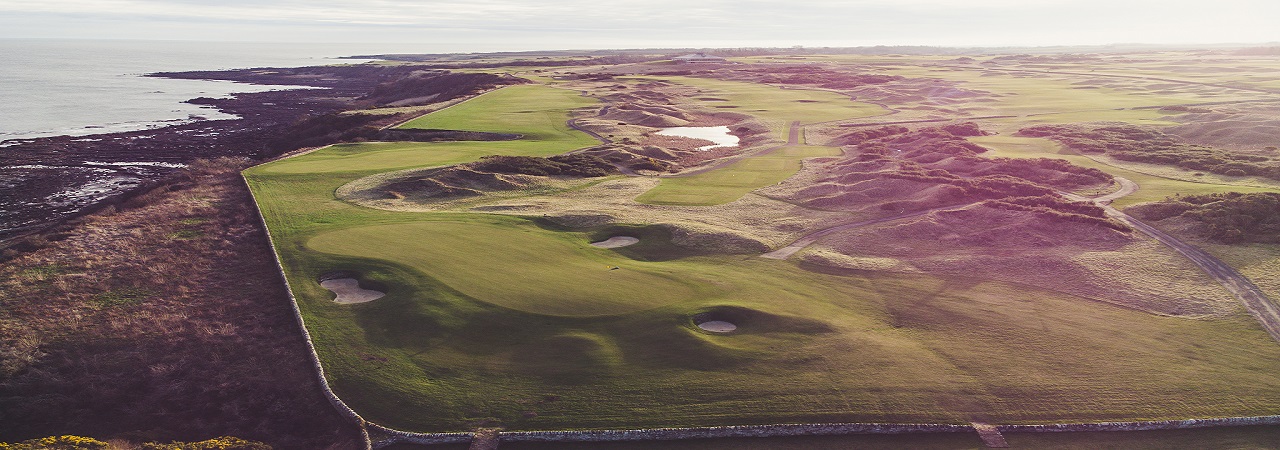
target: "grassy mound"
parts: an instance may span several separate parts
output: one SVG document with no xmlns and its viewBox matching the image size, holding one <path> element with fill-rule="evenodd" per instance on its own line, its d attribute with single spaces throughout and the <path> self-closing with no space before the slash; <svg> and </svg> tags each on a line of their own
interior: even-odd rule
<svg viewBox="0 0 1280 450">
<path fill-rule="evenodd" d="M 548 157 L 514 156 L 493 155 L 487 156 L 476 162 L 467 164 L 466 167 L 481 172 L 546 176 L 600 177 L 618 173 L 617 169 L 606 161 L 596 156 L 579 154 L 568 154 Z"/>
<path fill-rule="evenodd" d="M 1231 193 L 1179 196 L 1160 202 L 1141 205 L 1132 208 L 1132 213 L 1145 220 L 1160 221 L 1173 218 L 1180 218 L 1198 223 L 1196 233 L 1206 238 L 1228 244 L 1251 243 L 1280 243 L 1280 194 L 1270 193 Z"/>
<path fill-rule="evenodd" d="M 931 273 L 981 277 L 1022 283 L 1160 314 L 1197 317 L 1227 315 L 1239 307 L 1231 296 L 1188 261 L 1137 233 L 1123 231 L 1111 226 L 1101 226 L 1091 218 L 1064 217 L 1062 212 L 1039 212 L 1022 204 L 1015 207 L 988 202 L 958 209 L 935 212 L 923 216 L 841 232 L 821 241 L 818 246 L 800 254 L 804 262 L 841 269 Z M 1034 204 L 1038 199 L 1030 199 L 1025 203 Z"/>
<path fill-rule="evenodd" d="M 937 128 L 925 128 L 913 131 L 895 126 L 861 130 L 845 134 L 836 141 L 854 145 L 851 154 L 815 166 L 811 177 L 777 193 L 785 198 L 823 209 L 873 211 L 877 209 L 896 214 L 987 200 L 991 206 L 1037 212 L 1056 220 L 1085 222 L 1122 230 L 1128 229 L 1124 225 L 1106 217 L 1101 209 L 1087 204 L 1069 201 L 1058 194 L 1057 190 L 1074 190 L 1109 185 L 1113 177 L 1097 169 L 1081 167 L 1064 160 L 1044 158 L 1032 159 L 995 158 L 977 156 L 988 149 L 966 141 L 966 137 L 986 134 L 972 123 L 960 123 Z"/>
<path fill-rule="evenodd" d="M 1204 146 L 1184 143 L 1172 135 L 1146 128 L 1125 124 L 1106 124 L 1091 126 L 1070 126 L 1042 125 L 1024 128 L 1018 131 L 1019 136 L 1045 137 L 1055 140 L 1072 149 L 1084 153 L 1102 153 L 1120 160 L 1170 165 L 1190 170 L 1195 170 L 1230 176 L 1257 176 L 1280 180 L 1280 159 L 1273 156 L 1226 151 Z"/>
<path fill-rule="evenodd" d="M 568 185 L 579 179 L 607 176 L 619 172 L 613 165 L 595 156 L 574 154 L 548 157 L 490 155 L 482 157 L 479 161 L 442 168 L 414 169 L 365 177 L 347 184 L 337 190 L 337 197 L 366 206 L 396 209 L 402 206 L 447 201 L 511 191 L 547 192 Z"/>
</svg>

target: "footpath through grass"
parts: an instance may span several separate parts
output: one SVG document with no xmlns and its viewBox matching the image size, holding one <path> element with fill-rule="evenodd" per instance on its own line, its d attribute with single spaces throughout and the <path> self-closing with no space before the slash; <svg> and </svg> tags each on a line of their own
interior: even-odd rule
<svg viewBox="0 0 1280 450">
<path fill-rule="evenodd" d="M 336 187 L 363 176 L 401 168 L 466 162 L 488 154 L 549 155 L 591 144 L 590 137 L 561 129 L 570 110 L 588 104 L 575 93 L 537 85 L 499 90 L 424 118 L 412 126 L 522 132 L 526 139 L 511 142 L 358 144 L 331 147 L 245 171 L 334 391 L 365 417 L 381 424 L 414 431 L 457 431 L 496 426 L 512 429 L 620 428 L 843 421 L 894 422 L 1022 422 L 1122 420 L 1273 414 L 1280 403 L 1280 348 L 1244 313 L 1210 321 L 1162 317 L 1047 291 L 979 280 L 871 273 L 823 273 L 786 262 L 678 248 L 673 234 L 654 227 L 625 230 L 557 228 L 545 220 L 474 213 L 404 213 L 361 208 L 333 198 Z M 335 269 L 357 272 L 364 287 L 387 292 L 384 298 L 366 304 L 338 305 L 317 279 Z M 762 166 L 727 167 L 729 173 L 758 174 L 750 184 L 767 181 L 765 173 L 824 148 L 796 147 Z M 600 250 L 587 244 L 617 232 L 641 236 L 643 250 Z M 694 318 L 706 315 L 736 323 L 738 331 L 720 335 L 698 329 Z M 708 182 L 686 189 L 709 199 L 730 197 Z M 653 206 L 652 225 L 663 222 L 661 206 Z M 515 123 L 508 129 L 489 117 L 507 117 Z M 746 187 L 723 181 L 725 193 Z"/>
</svg>

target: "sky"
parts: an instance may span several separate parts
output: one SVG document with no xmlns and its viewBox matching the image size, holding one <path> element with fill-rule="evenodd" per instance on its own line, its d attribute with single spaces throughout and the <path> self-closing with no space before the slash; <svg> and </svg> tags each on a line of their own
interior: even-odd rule
<svg viewBox="0 0 1280 450">
<path fill-rule="evenodd" d="M 288 42 L 399 43 L 427 44 L 442 51 L 481 51 L 674 47 L 750 47 L 907 45 L 964 46 L 1049 46 L 1053 45 L 1271 43 L 1280 41 L 1280 2 L 1273 0 L 1224 0 L 1202 1 L 1160 0 L 649 0 L 643 2 L 603 0 L 431 0 L 0 0 L 0 38 L 162 39 L 169 40 Z"/>
</svg>

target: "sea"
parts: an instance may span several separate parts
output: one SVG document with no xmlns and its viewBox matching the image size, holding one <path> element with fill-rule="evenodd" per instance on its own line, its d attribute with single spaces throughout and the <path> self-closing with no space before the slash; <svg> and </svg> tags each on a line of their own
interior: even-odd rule
<svg viewBox="0 0 1280 450">
<path fill-rule="evenodd" d="M 225 119 L 234 117 L 210 107 L 182 103 L 195 97 L 224 97 L 230 94 L 287 88 L 220 81 L 162 79 L 142 76 L 154 72 L 235 69 L 261 67 L 293 67 L 345 63 L 358 63 L 366 61 L 334 58 L 351 55 L 395 53 L 433 53 L 442 51 L 439 46 L 395 44 L 325 44 L 168 41 L 15 39 L 0 39 L 0 141 L 62 135 L 76 136 L 138 130 L 205 119 Z"/>
<path fill-rule="evenodd" d="M 236 117 L 210 107 L 183 103 L 196 97 L 224 97 L 232 94 L 277 89 L 296 89 L 312 87 L 257 85 L 220 81 L 166 79 L 143 76 L 154 72 L 240 69 L 262 67 L 291 67 L 364 62 L 368 60 L 334 59 L 347 55 L 398 53 L 442 53 L 440 46 L 380 44 L 280 44 L 227 42 L 0 39 L 0 156 L 24 139 L 64 135 L 81 136 L 89 143 L 94 139 L 88 135 L 149 129 L 208 119 L 228 119 Z M 4 165 L 0 157 L 0 245 L 12 237 L 90 208 L 107 198 L 130 189 L 176 165 L 157 161 L 108 161 L 69 165 L 31 163 Z"/>
</svg>

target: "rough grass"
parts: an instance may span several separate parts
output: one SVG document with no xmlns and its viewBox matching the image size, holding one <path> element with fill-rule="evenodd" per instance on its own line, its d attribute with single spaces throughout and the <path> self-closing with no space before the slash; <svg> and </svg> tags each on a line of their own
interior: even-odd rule
<svg viewBox="0 0 1280 450">
<path fill-rule="evenodd" d="M 788 124 L 793 121 L 799 121 L 803 124 L 876 116 L 888 113 L 886 109 L 877 105 L 855 101 L 844 95 L 824 90 L 788 89 L 746 82 L 687 77 L 643 77 L 642 79 L 659 79 L 698 88 L 697 97 L 712 98 L 717 100 L 698 100 L 698 105 L 706 109 L 731 107 L 726 110 L 754 116 L 770 127 L 775 133 L 776 138 L 786 141 Z"/>
<path fill-rule="evenodd" d="M 839 155 L 841 150 L 831 147 L 801 146 L 790 146 L 774 150 L 765 155 L 748 157 L 723 167 L 687 177 L 664 178 L 661 184 L 637 198 L 638 202 L 662 205 L 685 205 L 704 206 L 728 203 L 736 200 L 751 191 L 778 183 L 794 175 L 801 167 L 801 162 L 804 158 Z"/>
<path fill-rule="evenodd" d="M 187 189 L 169 191 L 164 187 L 103 213 L 87 217 L 60 240 L 0 265 L 0 436 L 9 441 L 68 433 L 131 441 L 195 441 L 228 434 L 269 443 L 280 448 L 349 448 L 359 442 L 353 427 L 343 420 L 322 396 L 284 290 L 252 204 L 236 172 L 242 161 L 225 161 L 215 164 L 196 164 L 194 179 L 181 182 Z M 181 230 L 199 230 L 199 234 L 176 242 L 168 236 Z"/>
<path fill-rule="evenodd" d="M 1141 189 L 1130 195 L 1116 200 L 1113 204 L 1118 207 L 1160 200 L 1177 195 L 1208 194 L 1226 192 L 1280 192 L 1280 189 L 1229 183 L 1220 180 L 1216 183 L 1211 178 L 1203 182 L 1195 182 L 1169 177 L 1159 172 L 1140 172 L 1129 168 L 1103 163 L 1091 158 L 1063 149 L 1060 144 L 1044 138 L 1021 137 L 1000 135 L 996 136 L 970 137 L 970 141 L 991 149 L 990 156 L 1025 158 L 1035 158 L 1044 157 L 1064 159 L 1083 167 L 1097 168 L 1115 176 L 1126 178 L 1138 184 Z"/>
<path fill-rule="evenodd" d="M 977 68 L 967 70 L 958 68 L 930 69 L 906 66 L 888 67 L 885 73 L 913 77 L 926 77 L 961 82 L 961 87 L 991 92 L 999 95 L 997 101 L 966 106 L 966 110 L 973 115 L 1020 115 L 1077 113 L 1086 112 L 1090 113 L 1136 107 L 1173 105 L 1206 101 L 1203 94 L 1192 89 L 1182 92 L 1158 92 L 1138 86 L 1097 87 L 1075 84 L 1082 80 L 1088 80 L 1089 76 L 1036 74 L 1012 74 L 1007 72 Z M 1060 116 L 1052 120 L 1077 121 L 1069 116 Z M 1246 99 L 1247 95 L 1237 94 L 1232 99 Z M 1151 117 L 1144 115 L 1135 117 Z"/>
</svg>

